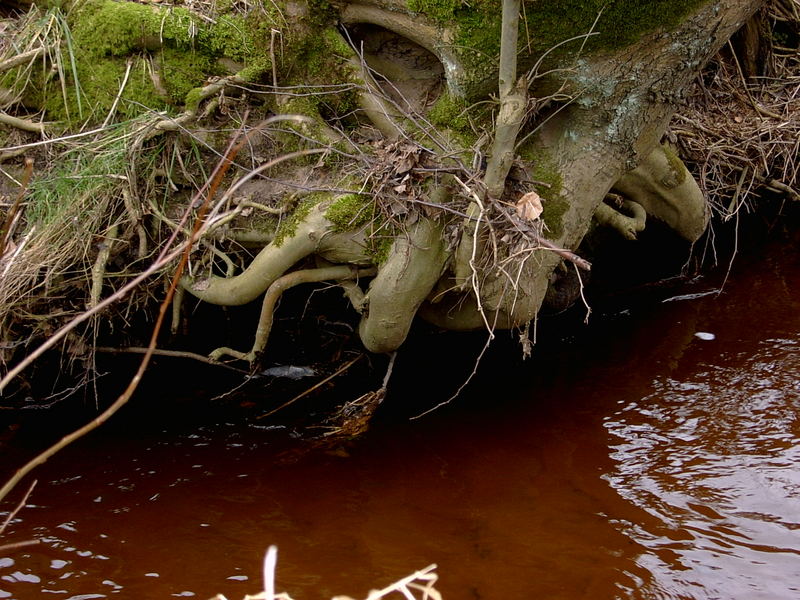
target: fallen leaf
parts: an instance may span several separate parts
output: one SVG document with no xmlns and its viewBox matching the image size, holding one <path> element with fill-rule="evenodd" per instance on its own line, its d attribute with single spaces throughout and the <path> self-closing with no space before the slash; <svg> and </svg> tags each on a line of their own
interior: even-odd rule
<svg viewBox="0 0 800 600">
<path fill-rule="evenodd" d="M 521 218 L 526 220 L 533 221 L 537 219 L 541 214 L 543 210 L 541 199 L 539 195 L 536 192 L 532 191 L 523 195 L 517 203 L 516 208 L 517 215 Z"/>
<path fill-rule="evenodd" d="M 409 171 L 413 168 L 416 162 L 416 157 L 410 154 L 401 158 L 398 162 L 396 168 L 396 172 L 399 174 L 407 173 Z"/>
</svg>

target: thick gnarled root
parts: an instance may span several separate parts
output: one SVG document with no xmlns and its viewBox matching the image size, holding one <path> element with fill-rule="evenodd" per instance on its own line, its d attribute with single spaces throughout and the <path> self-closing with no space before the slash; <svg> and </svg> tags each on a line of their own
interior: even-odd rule
<svg viewBox="0 0 800 600">
<path fill-rule="evenodd" d="M 404 342 L 419 307 L 428 296 L 441 275 L 448 257 L 444 244 L 441 227 L 433 220 L 421 218 L 409 228 L 408 234 L 398 236 L 393 245 L 388 259 L 380 268 L 378 274 L 371 283 L 367 296 L 367 307 L 359 327 L 359 333 L 363 344 L 369 351 L 378 353 L 395 351 Z"/>
<path fill-rule="evenodd" d="M 629 240 L 636 240 L 638 234 L 645 229 L 647 213 L 643 207 L 637 203 L 630 200 L 623 199 L 619 210 L 604 202 L 599 205 L 594 214 L 594 218 L 602 225 L 611 227 L 616 230 L 624 237 Z"/>
<path fill-rule="evenodd" d="M 702 235 L 708 224 L 710 214 L 706 200 L 697 183 L 680 159 L 668 147 L 661 145 L 654 150 L 637 168 L 627 173 L 614 185 L 612 189 L 642 206 L 647 214 L 664 222 L 684 239 L 694 242 Z"/>
<path fill-rule="evenodd" d="M 284 238 L 281 243 L 273 242 L 262 249 L 247 268 L 241 274 L 228 278 L 213 275 L 203 280 L 198 281 L 186 276 L 181 282 L 182 287 L 201 300 L 214 304 L 228 306 L 244 305 L 256 299 L 276 280 L 302 259 L 314 253 L 319 249 L 322 239 L 333 231 L 334 225 L 324 216 L 329 203 L 320 203 L 313 208 L 306 217 L 299 222 L 293 234 Z"/>
</svg>

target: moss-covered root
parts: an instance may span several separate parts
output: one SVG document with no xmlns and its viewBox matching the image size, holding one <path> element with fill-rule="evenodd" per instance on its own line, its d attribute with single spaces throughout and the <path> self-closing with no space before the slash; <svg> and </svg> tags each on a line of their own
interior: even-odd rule
<svg viewBox="0 0 800 600">
<path fill-rule="evenodd" d="M 409 228 L 408 234 L 398 236 L 391 249 L 388 258 L 371 284 L 367 296 L 367 309 L 359 327 L 359 333 L 363 344 L 371 352 L 393 352 L 404 342 L 418 308 L 429 294 L 442 274 L 448 255 L 444 245 L 441 226 L 432 220 L 420 217 L 419 221 Z"/>
<path fill-rule="evenodd" d="M 682 162 L 672 150 L 663 145 L 658 147 L 635 169 L 626 174 L 613 186 L 613 190 L 643 206 L 647 214 L 661 220 L 688 241 L 694 242 L 702 235 L 708 224 L 710 214 L 706 200 L 697 183 Z"/>
<path fill-rule="evenodd" d="M 647 213 L 642 206 L 630 200 L 623 200 L 621 208 L 624 210 L 620 211 L 605 203 L 601 203 L 597 208 L 594 214 L 594 218 L 602 225 L 609 226 L 615 229 L 624 237 L 629 240 L 636 240 L 637 234 L 645 229 Z"/>
<path fill-rule="evenodd" d="M 279 241 L 273 242 L 260 251 L 248 267 L 239 275 L 229 278 L 214 276 L 198 281 L 188 277 L 183 278 L 181 285 L 189 292 L 201 300 L 219 305 L 234 306 L 249 303 L 260 295 L 277 279 L 296 263 L 317 250 L 323 237 L 335 229 L 335 225 L 324 216 L 330 203 L 323 202 L 314 206 L 310 211 L 296 226 L 292 235 L 283 236 Z"/>
</svg>

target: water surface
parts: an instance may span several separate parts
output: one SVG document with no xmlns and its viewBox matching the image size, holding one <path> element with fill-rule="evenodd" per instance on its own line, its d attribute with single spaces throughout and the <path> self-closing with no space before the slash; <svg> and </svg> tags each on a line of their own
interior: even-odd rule
<svg viewBox="0 0 800 600">
<path fill-rule="evenodd" d="M 2 541 L 41 539 L 40 546 L 0 554 L 0 598 L 129 598 L 210 597 L 221 591 L 232 600 L 260 590 L 260 560 L 268 544 L 279 546 L 278 586 L 299 600 L 345 594 L 357 597 L 431 563 L 438 563 L 440 589 L 449 600 L 530 598 L 565 599 L 799 598 L 800 592 L 800 263 L 797 246 L 787 245 L 760 256 L 741 259 L 721 294 L 713 276 L 680 291 L 696 297 L 649 303 L 600 318 L 576 336 L 538 348 L 533 361 L 523 362 L 515 354 L 490 355 L 475 382 L 456 400 L 423 419 L 409 422 L 406 417 L 441 400 L 456 384 L 442 373 L 448 358 L 468 364 L 475 349 L 459 344 L 422 343 L 399 362 L 389 397 L 370 434 L 345 449 L 296 455 L 283 430 L 269 431 L 257 423 L 226 422 L 159 425 L 157 407 L 149 426 L 107 428 L 59 455 L 38 471 L 39 486 Z"/>
</svg>

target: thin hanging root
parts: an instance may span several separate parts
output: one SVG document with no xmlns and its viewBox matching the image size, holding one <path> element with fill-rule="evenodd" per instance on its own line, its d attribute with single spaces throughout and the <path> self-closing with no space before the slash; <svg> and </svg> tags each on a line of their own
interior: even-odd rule
<svg viewBox="0 0 800 600">
<path fill-rule="evenodd" d="M 185 293 L 185 289 L 179 286 L 175 291 L 173 298 L 172 305 L 171 323 L 170 332 L 174 335 L 179 331 L 180 327 L 182 308 Z"/>
<path fill-rule="evenodd" d="M 93 267 L 91 273 L 92 282 L 89 301 L 86 307 L 90 309 L 94 307 L 99 303 L 105 274 L 106 265 L 108 261 L 113 243 L 117 236 L 118 230 L 118 225 L 114 224 L 108 229 Z"/>
<path fill-rule="evenodd" d="M 127 212 L 136 230 L 138 238 L 137 258 L 142 259 L 146 257 L 148 252 L 147 241 L 147 234 L 142 221 L 141 212 L 134 204 L 128 189 L 123 187 L 122 193 L 124 205 Z"/>
<path fill-rule="evenodd" d="M 260 352 L 265 348 L 272 326 L 275 307 L 283 292 L 290 288 L 300 284 L 326 281 L 331 280 L 349 280 L 365 277 L 373 276 L 377 273 L 377 269 L 373 267 L 359 269 L 351 266 L 335 266 L 300 270 L 282 276 L 277 279 L 269 286 L 264 297 L 253 346 L 250 352 L 244 353 L 225 347 L 218 348 L 209 355 L 209 359 L 217 361 L 223 356 L 228 356 L 252 363 Z"/>
</svg>

